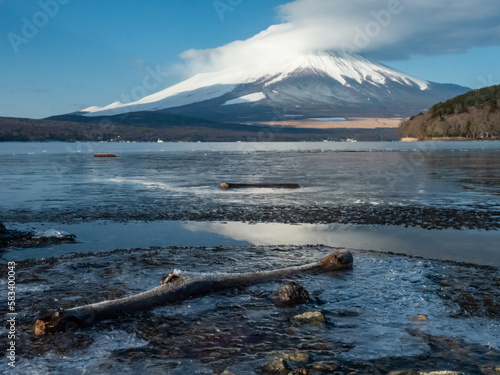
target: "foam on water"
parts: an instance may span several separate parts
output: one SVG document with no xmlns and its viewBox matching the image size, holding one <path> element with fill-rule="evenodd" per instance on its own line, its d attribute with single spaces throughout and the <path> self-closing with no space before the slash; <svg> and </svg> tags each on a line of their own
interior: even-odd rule
<svg viewBox="0 0 500 375">
<path fill-rule="evenodd" d="M 61 238 L 62 238 L 67 236 L 71 234 L 64 231 L 63 231 L 55 229 L 49 229 L 45 230 L 39 230 L 35 232 L 34 238 L 50 237 Z"/>
</svg>

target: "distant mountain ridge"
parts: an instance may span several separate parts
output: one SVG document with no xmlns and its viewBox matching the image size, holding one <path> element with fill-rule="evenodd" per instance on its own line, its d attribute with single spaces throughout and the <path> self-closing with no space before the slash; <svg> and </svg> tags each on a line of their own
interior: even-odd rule
<svg viewBox="0 0 500 375">
<path fill-rule="evenodd" d="M 468 88 L 450 84 L 438 84 L 416 78 L 352 53 L 319 51 L 301 55 L 289 60 L 285 59 L 253 66 L 235 67 L 216 72 L 198 74 L 180 83 L 132 103 L 116 102 L 104 107 L 92 106 L 74 114 L 85 117 L 110 116 L 135 112 L 156 112 L 189 116 L 202 119 L 229 122 L 275 121 L 290 118 L 330 117 L 334 116 L 353 117 L 391 117 L 404 116 L 429 108 L 432 104 L 468 91 Z"/>
<path fill-rule="evenodd" d="M 421 113 L 403 122 L 400 127 L 400 131 L 404 137 L 408 137 L 420 139 L 449 137 L 475 139 L 500 139 L 500 85 L 496 85 L 480 89 L 474 90 L 446 101 L 433 105 L 427 113 Z"/>
</svg>

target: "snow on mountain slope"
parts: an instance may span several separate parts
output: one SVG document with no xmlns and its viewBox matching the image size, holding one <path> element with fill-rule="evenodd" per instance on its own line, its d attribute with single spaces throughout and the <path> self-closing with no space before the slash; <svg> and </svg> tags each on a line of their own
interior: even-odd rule
<svg viewBox="0 0 500 375">
<path fill-rule="evenodd" d="M 258 93 L 247 94 L 249 95 L 242 96 L 238 98 L 227 101 L 222 105 L 227 105 L 240 104 L 257 102 L 266 98 L 265 94 L 261 92 L 256 92 Z"/>
<path fill-rule="evenodd" d="M 90 116 L 117 115 L 123 113 L 141 111 L 153 111 L 184 106 L 218 98 L 233 91 L 240 85 L 252 83 L 262 83 L 263 87 L 270 86 L 291 76 L 306 72 L 316 74 L 323 77 L 330 77 L 347 87 L 351 87 L 347 80 L 351 79 L 360 84 L 367 84 L 379 87 L 393 82 L 425 90 L 429 89 L 429 83 L 424 81 L 396 71 L 358 55 L 345 52 L 316 52 L 297 56 L 292 59 L 285 59 L 250 67 L 236 67 L 217 72 L 203 73 L 194 76 L 180 83 L 132 103 L 126 103 L 116 102 L 104 107 L 92 106 L 81 111 L 81 115 Z M 251 97 L 247 101 L 244 95 L 241 102 L 229 100 L 224 103 L 225 105 L 256 101 L 257 96 Z M 263 93 L 257 100 L 265 99 L 265 95 Z"/>
</svg>

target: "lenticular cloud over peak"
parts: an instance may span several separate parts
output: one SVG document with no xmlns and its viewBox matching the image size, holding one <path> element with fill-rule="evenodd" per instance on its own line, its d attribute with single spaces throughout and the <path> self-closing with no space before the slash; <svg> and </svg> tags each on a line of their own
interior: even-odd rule
<svg viewBox="0 0 500 375">
<path fill-rule="evenodd" d="M 236 41 L 217 48 L 202 50 L 188 50 L 180 56 L 185 60 L 189 74 L 226 69 L 236 65 L 241 66 L 268 63 L 290 59 L 302 54 L 319 50 L 345 50 L 381 60 L 404 59 L 417 55 L 431 55 L 463 52 L 474 46 L 500 45 L 499 33 L 500 3 L 496 0 L 441 0 L 437 2 L 433 0 L 297 0 L 278 7 L 282 23 L 271 27 L 246 40 Z"/>
</svg>

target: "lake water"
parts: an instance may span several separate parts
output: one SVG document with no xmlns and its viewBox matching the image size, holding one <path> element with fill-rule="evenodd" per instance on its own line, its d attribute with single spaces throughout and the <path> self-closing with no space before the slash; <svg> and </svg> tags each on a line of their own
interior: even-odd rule
<svg viewBox="0 0 500 375">
<path fill-rule="evenodd" d="M 206 246 L 236 244 L 292 244 L 315 243 L 316 234 L 319 242 L 333 246 L 350 244 L 357 248 L 389 251 L 500 266 L 500 253 L 497 249 L 500 209 L 500 142 L 352 143 L 322 142 L 315 143 L 0 143 L 0 219 L 19 229 L 25 228 L 66 230 L 79 235 L 80 245 L 34 252 L 27 250 L 8 255 L 22 258 L 74 250 L 84 252 L 91 240 L 94 250 L 109 250 L 126 246 L 125 237 L 134 246 L 202 245 Z M 267 189 L 244 189 L 221 191 L 218 186 L 223 181 L 241 183 L 298 183 L 302 188 L 295 190 Z M 116 153 L 118 158 L 94 158 L 93 153 Z M 211 225 L 180 225 L 175 222 L 211 222 Z M 109 221 L 112 227 L 96 229 L 101 221 Z M 240 223 L 261 224 L 251 227 Z M 482 244 L 471 248 L 470 243 Z M 124 221 L 129 225 L 116 225 Z"/>
<path fill-rule="evenodd" d="M 343 372 L 372 373 L 409 368 L 428 370 L 454 369 L 481 375 L 481 368 L 500 364 L 500 247 L 500 142 L 348 143 L 0 143 L 0 220 L 10 228 L 52 233 L 63 231 L 77 235 L 77 243 L 34 249 L 9 248 L 2 251 L 2 262 L 17 261 L 19 320 L 18 367 L 10 373 L 29 374 L 147 373 L 164 374 L 213 374 L 227 369 L 236 374 L 260 374 L 260 367 L 283 351 L 303 350 L 312 357 L 306 367 L 317 361 L 338 360 Z M 281 285 L 277 280 L 242 290 L 201 297 L 115 322 L 109 321 L 81 331 L 40 338 L 32 336 L 33 319 L 53 310 L 135 293 L 157 285 L 159 279 L 174 268 L 192 271 L 234 272 L 301 264 L 320 258 L 341 246 L 352 250 L 355 261 L 354 270 L 336 275 L 304 275 L 297 279 L 312 294 L 311 304 L 283 310 L 272 305 L 269 295 Z M 218 186 L 223 181 L 239 183 L 299 183 L 300 190 L 258 189 L 220 190 Z M 296 327 L 288 321 L 292 315 L 313 309 L 324 313 L 328 322 L 324 327 Z M 116 153 L 119 158 L 94 158 L 93 153 Z M 442 260 L 471 263 L 466 265 Z"/>
</svg>

